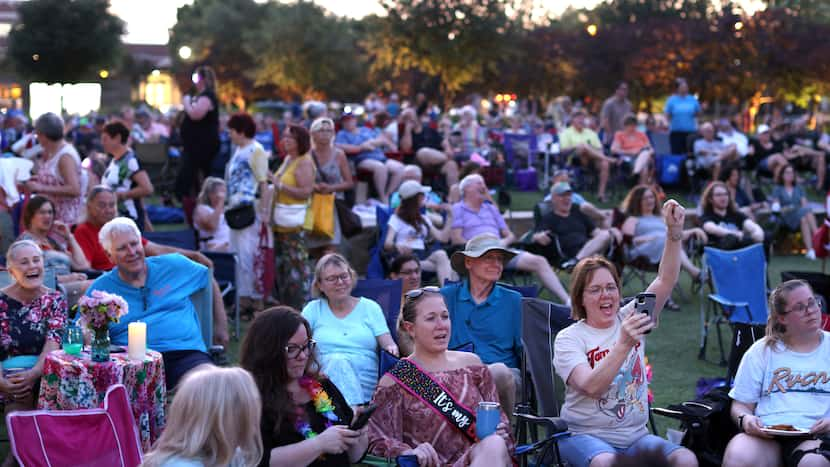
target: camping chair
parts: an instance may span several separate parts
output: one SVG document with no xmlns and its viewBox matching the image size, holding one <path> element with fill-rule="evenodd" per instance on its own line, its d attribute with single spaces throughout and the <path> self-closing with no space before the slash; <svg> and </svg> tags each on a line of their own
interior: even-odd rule
<svg viewBox="0 0 830 467">
<path fill-rule="evenodd" d="M 76 465 L 108 467 L 113 466 L 135 467 L 141 464 L 142 458 L 137 429 L 125 387 L 117 383 L 107 390 L 103 408 L 59 411 L 38 410 L 13 412 L 5 417 L 11 444 L 11 451 L 17 461 L 23 466 L 63 466 Z"/>
<path fill-rule="evenodd" d="M 197 250 L 197 234 L 195 230 L 191 228 L 171 231 L 147 232 L 143 232 L 143 237 L 149 241 L 164 245 L 175 247 L 187 250 Z"/>
<path fill-rule="evenodd" d="M 386 271 L 386 266 L 384 262 L 383 251 L 383 245 L 386 235 L 388 222 L 392 214 L 391 209 L 377 205 L 375 209 L 376 215 L 376 223 L 378 234 L 375 245 L 370 248 L 370 258 L 367 273 L 367 279 L 384 279 Z"/>
<path fill-rule="evenodd" d="M 210 350 L 213 345 L 213 292 L 212 281 L 208 281 L 207 286 L 191 294 L 190 298 L 195 310 L 196 316 L 199 322 L 201 332 L 206 349 Z"/>
<path fill-rule="evenodd" d="M 164 143 L 137 143 L 135 146 L 135 154 L 140 164 L 141 168 L 147 171 L 153 185 L 159 188 L 165 183 L 162 176 L 168 163 L 168 156 L 167 145 Z"/>
<path fill-rule="evenodd" d="M 562 305 L 535 298 L 522 298 L 522 335 L 523 353 L 522 357 L 523 393 L 515 408 L 516 424 L 517 456 L 521 457 L 522 466 L 527 465 L 529 455 L 537 453 L 536 465 L 540 465 L 548 459 L 552 447 L 555 455 L 554 462 L 559 463 L 558 445 L 556 441 L 567 433 L 567 424 L 559 418 L 560 408 L 558 394 L 562 394 L 565 384 L 558 384 L 553 362 L 553 341 L 558 332 L 573 323 L 570 317 L 570 309 Z M 541 426 L 546 432 L 545 439 L 538 440 L 538 430 Z"/>
<path fill-rule="evenodd" d="M 234 337 L 238 340 L 240 337 L 240 312 L 238 288 L 239 264 L 237 253 L 223 252 L 203 251 L 203 254 L 213 262 L 213 276 L 220 288 L 223 299 L 230 294 L 232 294 L 234 309 L 235 332 Z"/>
<path fill-rule="evenodd" d="M 727 363 L 721 336 L 721 324 L 727 321 L 736 333 L 732 342 L 749 344 L 764 335 L 763 331 L 756 328 L 765 326 L 768 314 L 767 301 L 767 266 L 762 244 L 755 244 L 741 249 L 728 251 L 708 247 L 704 247 L 703 268 L 708 271 L 712 292 L 708 296 L 708 301 L 703 299 L 702 289 L 700 303 L 701 335 L 699 359 L 705 359 L 706 347 L 709 328 L 713 323 L 716 328 L 722 366 Z M 727 382 L 732 378 L 743 353 L 733 350 L 730 355 L 730 366 L 727 376 Z M 749 332 L 749 335 L 743 336 L 744 332 Z M 735 359 L 734 367 L 731 363 Z"/>
<path fill-rule="evenodd" d="M 364 297 L 373 300 L 378 303 L 383 311 L 389 329 L 393 340 L 397 341 L 397 321 L 401 306 L 402 284 L 402 280 L 368 279 L 363 280 L 358 280 L 356 285 L 352 292 L 352 296 L 357 297 Z"/>
</svg>

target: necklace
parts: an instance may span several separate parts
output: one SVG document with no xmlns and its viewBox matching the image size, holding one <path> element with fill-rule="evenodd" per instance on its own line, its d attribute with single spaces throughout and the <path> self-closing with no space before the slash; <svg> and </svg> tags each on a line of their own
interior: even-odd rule
<svg viewBox="0 0 830 467">
<path fill-rule="evenodd" d="M 334 407 L 329 396 L 323 388 L 319 381 L 308 376 L 304 376 L 298 382 L 299 386 L 308 393 L 314 405 L 315 411 L 325 418 L 325 428 L 329 428 L 335 422 L 340 420 L 334 413 Z M 312 429 L 308 420 L 304 413 L 303 406 L 298 404 L 297 409 L 295 427 L 298 432 L 306 439 L 311 439 L 318 435 Z"/>
</svg>

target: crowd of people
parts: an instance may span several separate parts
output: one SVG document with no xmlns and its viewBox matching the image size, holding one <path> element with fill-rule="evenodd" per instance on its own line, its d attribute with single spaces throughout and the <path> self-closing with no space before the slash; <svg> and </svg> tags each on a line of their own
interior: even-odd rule
<svg viewBox="0 0 830 467">
<path fill-rule="evenodd" d="M 575 322 L 555 337 L 553 366 L 567 387 L 561 413 L 572 434 L 558 442 L 562 459 L 572 466 L 624 465 L 628 456 L 649 455 L 672 467 L 699 465 L 692 451 L 649 433 L 645 343 L 665 309 L 678 309 L 670 297 L 682 269 L 699 285 L 707 274 L 690 259 L 689 242 L 731 249 L 771 241 L 770 216 L 786 230 L 801 233 L 807 258 L 816 259 L 813 236 L 819 230 L 807 198 L 806 181 L 823 193 L 830 134 L 806 130 L 803 118 L 791 122 L 773 117 L 748 138 L 732 120 L 701 121 L 702 107 L 682 79 L 665 106 L 666 133 L 653 118 L 639 120 L 622 82 L 598 111 L 560 97 L 536 117 L 523 110 L 482 112 L 473 104 L 443 115 L 420 94 L 410 102 L 371 96 L 362 111 L 335 115 L 319 102 L 277 120 L 243 112 L 222 113 L 211 68 L 199 66 L 181 114 L 171 119 L 144 108 L 77 120 L 44 113 L 29 129 L 23 115 L 6 115 L 1 146 L 11 157 L 32 160 L 32 171 L 3 184 L 0 214 L 19 231 L 1 232 L 11 284 L 0 290 L 0 347 L 3 368 L 24 368 L 0 377 L 0 396 L 7 411 L 32 409 L 45 354 L 58 348 L 77 297 L 100 290 L 123 296 L 130 312 L 109 329 L 113 344 L 126 346 L 128 324 L 140 320 L 150 328 L 148 347 L 162 353 L 167 389 L 175 392 L 166 429 L 144 461 L 151 466 L 282 465 L 342 466 L 359 461 L 367 453 L 385 458 L 414 457 L 420 466 L 508 466 L 515 461 L 512 410 L 527 378 L 522 373 L 521 294 L 499 283 L 508 272 L 531 274 L 551 297 L 570 308 Z M 767 335 L 746 352 L 731 393 L 733 418 L 742 432 L 728 444 L 724 465 L 830 465 L 821 437 L 830 433 L 830 386 L 823 363 L 830 359 L 830 334 L 822 331 L 818 302 L 807 282 L 785 282 L 771 294 Z M 539 154 L 552 154 L 557 167 L 531 230 L 520 237 L 512 231 L 493 197 L 504 182 L 498 171 L 511 168 L 503 141 L 509 134 L 532 135 L 538 147 L 528 148 L 527 165 L 533 166 Z M 185 250 L 148 241 L 143 234 L 154 230 L 149 207 L 158 191 L 142 163 L 138 144 L 162 142 L 180 166 L 173 189 L 198 237 L 198 250 Z M 402 282 L 401 310 L 386 310 L 369 298 L 351 296 L 359 278 L 347 249 L 355 230 L 350 205 L 369 200 L 390 216 L 375 244 L 385 275 Z M 228 313 L 206 252 L 235 252 L 239 263 L 237 290 L 241 314 L 251 320 L 241 346 L 239 369 L 217 368 L 202 335 L 198 313 L 189 297 L 202 289 L 213 296 L 213 345 L 228 344 Z M 694 215 L 663 194 L 655 137 L 665 135 L 671 153 L 688 156 L 684 171 L 705 179 Z M 634 302 L 622 306 L 620 266 L 635 260 L 647 261 L 658 273 L 645 291 L 656 298 L 651 314 L 635 312 Z M 490 434 L 476 434 L 475 409 L 480 402 L 499 402 L 498 424 Z M 763 429 L 780 423 L 806 428 L 811 439 L 775 440 Z M 610 192 L 620 186 L 631 188 L 617 208 L 608 209 Z M 330 226 L 318 229 L 315 208 L 324 199 Z M 387 373 L 378 372 L 381 351 L 397 361 Z M 576 192 L 596 189 L 596 206 Z M 365 427 L 352 423 L 373 410 Z M 48 288 L 47 273 L 53 275 L 58 291 Z M 567 287 L 556 271 L 569 272 Z M 391 330 L 385 316 L 399 316 Z"/>
</svg>

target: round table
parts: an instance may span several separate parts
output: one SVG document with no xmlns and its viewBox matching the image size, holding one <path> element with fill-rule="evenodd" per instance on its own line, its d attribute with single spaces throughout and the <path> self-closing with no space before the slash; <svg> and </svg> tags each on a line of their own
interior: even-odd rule
<svg viewBox="0 0 830 467">
<path fill-rule="evenodd" d="M 148 350 L 143 361 L 130 359 L 126 353 L 112 353 L 109 362 L 93 362 L 87 350 L 76 356 L 67 354 L 62 350 L 56 350 L 49 353 L 45 358 L 38 402 L 38 408 L 50 410 L 65 410 L 102 407 L 107 388 L 114 384 L 122 384 L 126 387 L 143 450 L 147 451 L 160 435 L 165 425 L 165 414 L 166 390 L 163 360 L 160 353 Z"/>
</svg>

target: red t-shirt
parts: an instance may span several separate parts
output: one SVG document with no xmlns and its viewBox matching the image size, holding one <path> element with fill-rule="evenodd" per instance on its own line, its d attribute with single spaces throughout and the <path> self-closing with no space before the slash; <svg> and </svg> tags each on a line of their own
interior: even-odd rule
<svg viewBox="0 0 830 467">
<path fill-rule="evenodd" d="M 92 269 L 97 270 L 109 271 L 115 266 L 110 260 L 99 241 L 98 237 L 101 226 L 95 226 L 87 222 L 77 225 L 73 233 L 74 237 L 80 246 L 91 265 Z M 142 236 L 142 245 L 145 246 L 149 242 Z"/>
</svg>

